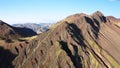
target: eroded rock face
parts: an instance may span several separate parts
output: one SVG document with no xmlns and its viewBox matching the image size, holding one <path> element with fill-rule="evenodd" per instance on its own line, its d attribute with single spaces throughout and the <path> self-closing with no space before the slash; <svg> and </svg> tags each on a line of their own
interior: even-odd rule
<svg viewBox="0 0 120 68">
<path fill-rule="evenodd" d="M 13 64 L 15 68 L 120 68 L 120 54 L 119 56 L 120 48 L 120 41 L 119 43 L 120 37 L 120 28 L 119 28 L 114 25 L 110 24 L 110 23 L 107 19 L 101 12 L 98 11 L 91 15 L 82 14 L 78 14 L 72 15 L 52 26 L 51 29 L 44 33 L 43 33 L 40 35 L 29 44 L 26 46 L 24 48 L 19 54 L 13 61 Z"/>
</svg>

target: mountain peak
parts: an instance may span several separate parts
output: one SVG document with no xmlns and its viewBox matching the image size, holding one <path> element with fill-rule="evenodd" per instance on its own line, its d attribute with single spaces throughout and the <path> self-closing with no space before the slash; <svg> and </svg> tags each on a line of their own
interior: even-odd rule
<svg viewBox="0 0 120 68">
<path fill-rule="evenodd" d="M 91 16 L 92 18 L 97 20 L 98 21 L 102 23 L 102 22 L 106 23 L 107 21 L 107 20 L 103 13 L 99 11 L 94 12 Z"/>
<path fill-rule="evenodd" d="M 71 15 L 66 18 L 67 19 L 72 19 L 82 17 L 87 15 L 85 13 L 81 13 L 79 14 L 78 12 L 77 14 Z"/>
<path fill-rule="evenodd" d="M 91 15 L 95 15 L 104 16 L 102 12 L 101 11 L 97 11 L 95 12 Z"/>
</svg>

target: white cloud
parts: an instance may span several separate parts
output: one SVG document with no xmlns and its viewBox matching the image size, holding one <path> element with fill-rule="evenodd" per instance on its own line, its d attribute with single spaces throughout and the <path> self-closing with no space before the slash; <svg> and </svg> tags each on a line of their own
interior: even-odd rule
<svg viewBox="0 0 120 68">
<path fill-rule="evenodd" d="M 112 2 L 115 1 L 120 1 L 120 0 L 108 0 Z"/>
</svg>

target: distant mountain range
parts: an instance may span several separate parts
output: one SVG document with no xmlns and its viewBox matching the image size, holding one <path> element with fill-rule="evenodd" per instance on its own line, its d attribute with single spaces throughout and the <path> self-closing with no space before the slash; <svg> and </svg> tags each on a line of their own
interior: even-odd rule
<svg viewBox="0 0 120 68">
<path fill-rule="evenodd" d="M 31 29 L 37 33 L 38 34 L 44 32 L 48 30 L 50 26 L 51 26 L 55 23 L 38 23 L 40 24 L 32 23 L 25 23 L 23 24 L 13 24 L 14 27 L 23 27 Z"/>
</svg>

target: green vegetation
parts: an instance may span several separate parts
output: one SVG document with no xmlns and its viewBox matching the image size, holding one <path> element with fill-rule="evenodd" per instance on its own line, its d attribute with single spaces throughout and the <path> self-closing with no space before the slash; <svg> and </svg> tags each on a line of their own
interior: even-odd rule
<svg viewBox="0 0 120 68">
<path fill-rule="evenodd" d="M 94 68 L 102 68 L 101 65 L 96 58 L 91 52 L 89 52 L 91 61 L 91 65 L 94 65 Z"/>
<path fill-rule="evenodd" d="M 60 46 L 58 42 L 54 43 L 57 44 L 55 46 L 55 50 L 56 52 L 55 53 L 57 57 L 55 58 L 58 59 L 58 57 L 62 51 Z"/>
<path fill-rule="evenodd" d="M 38 36 L 37 35 L 30 37 L 26 37 L 20 38 L 17 40 L 21 41 L 32 40 L 36 38 Z"/>
<path fill-rule="evenodd" d="M 116 23 L 115 25 L 119 27 L 120 27 L 120 23 Z"/>
<path fill-rule="evenodd" d="M 109 62 L 115 67 L 113 68 L 120 68 L 120 64 L 112 57 L 110 55 L 106 54 L 106 57 Z"/>
<path fill-rule="evenodd" d="M 120 68 L 120 64 L 112 57 L 102 49 L 93 41 L 90 40 L 88 41 L 91 46 L 95 51 L 97 53 L 100 55 L 100 54 L 104 55 L 104 57 L 102 56 L 100 57 L 107 59 L 105 60 L 109 61 L 110 64 L 115 68 Z M 96 65 L 100 64 L 98 62 L 92 54 L 90 52 L 91 60 L 92 58 L 92 63 L 96 64 Z M 94 68 L 98 68 L 100 67 L 96 67 Z M 108 66 L 109 66 L 109 65 L 108 64 Z"/>
<path fill-rule="evenodd" d="M 91 64 L 96 66 L 94 67 L 96 68 L 102 68 L 101 65 L 95 56 L 90 52 L 89 52 L 91 60 Z M 90 48 L 91 46 L 94 50 L 98 50 L 97 51 L 95 51 L 100 53 L 101 49 L 94 41 L 90 40 L 87 42 L 91 45 Z"/>
</svg>

